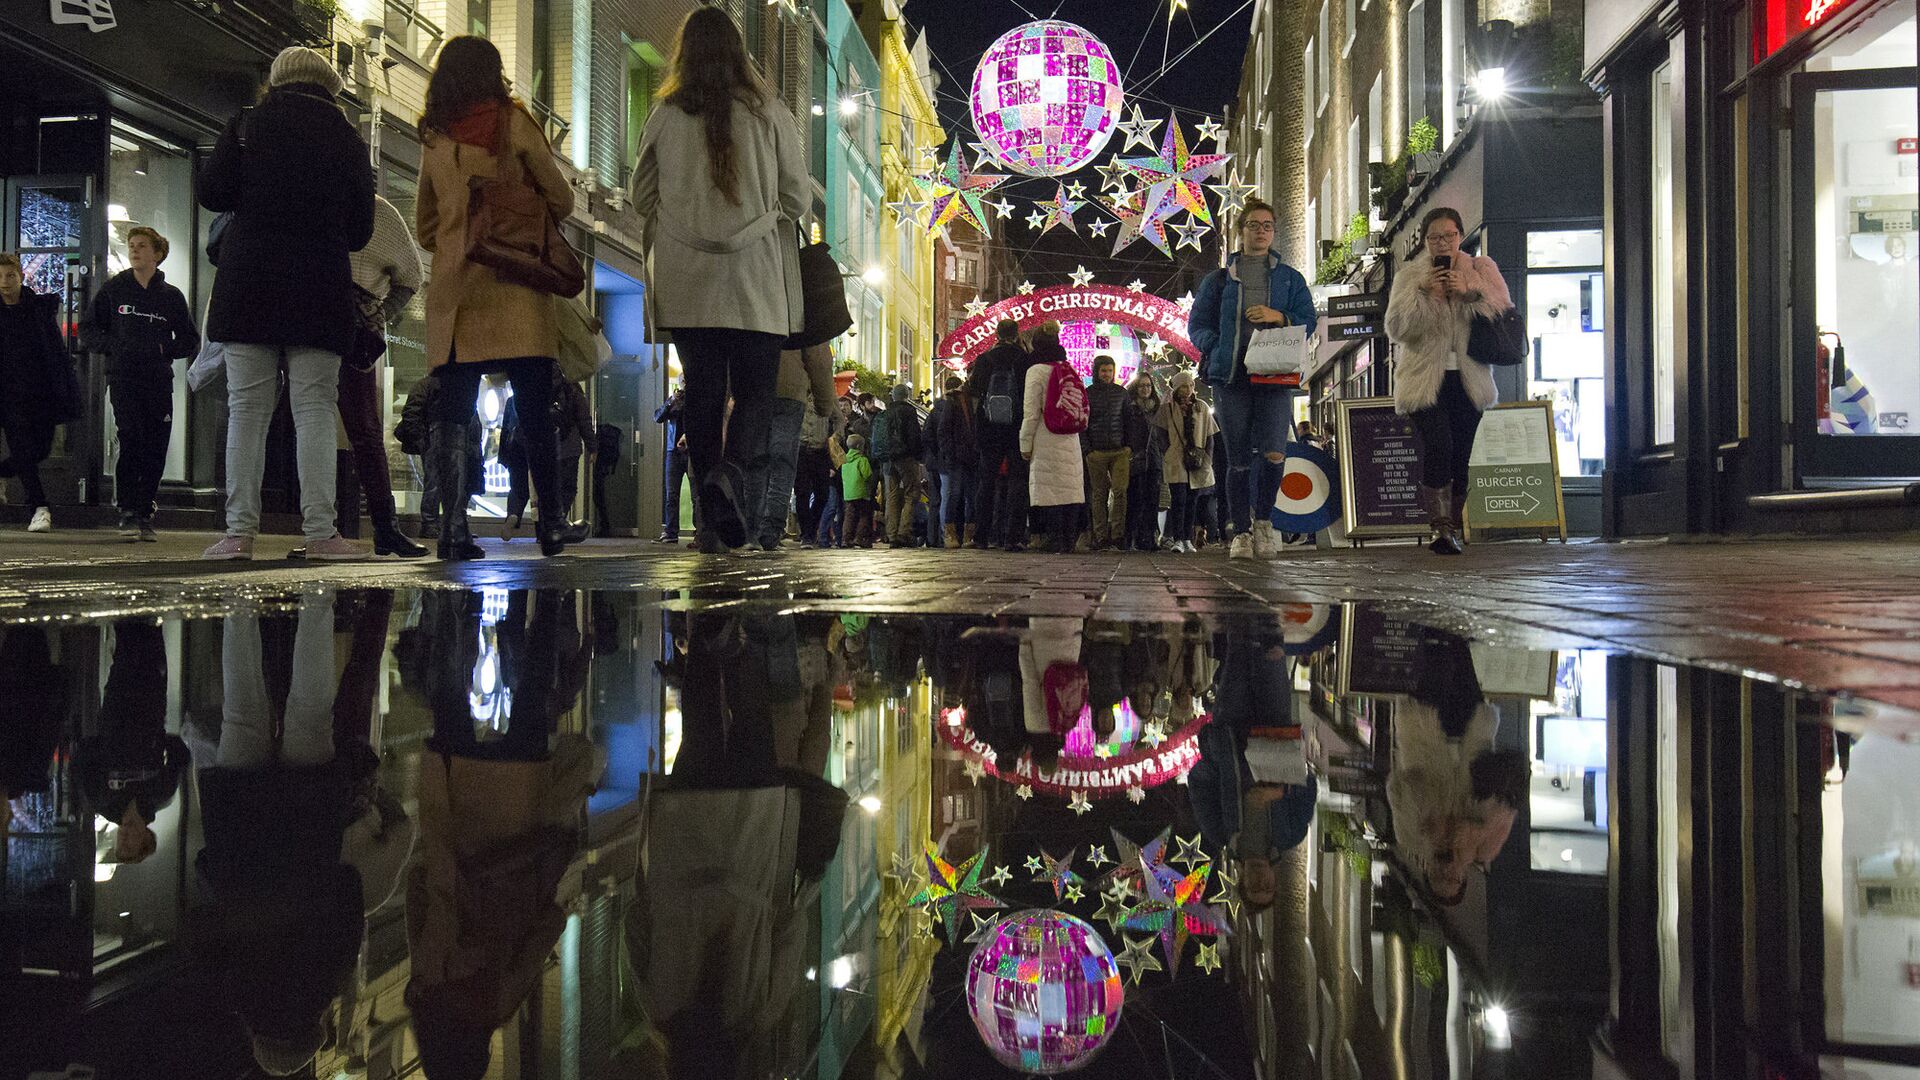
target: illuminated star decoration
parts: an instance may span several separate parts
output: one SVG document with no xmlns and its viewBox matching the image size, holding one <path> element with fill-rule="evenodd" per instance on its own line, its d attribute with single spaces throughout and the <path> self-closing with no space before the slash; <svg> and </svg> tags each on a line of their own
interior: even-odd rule
<svg viewBox="0 0 1920 1080">
<path fill-rule="evenodd" d="M 997 217 L 1003 220 L 1010 218 L 1015 210 L 1015 206 L 1009 201 L 1003 199 L 996 202 L 988 202 L 984 204 L 990 206 L 995 210 Z"/>
<path fill-rule="evenodd" d="M 1095 275 L 1092 271 L 1087 270 L 1083 265 L 1078 265 L 1073 273 L 1069 276 L 1074 286 L 1083 288 L 1090 285 Z"/>
<path fill-rule="evenodd" d="M 1087 198 L 1086 186 L 1080 182 L 1076 181 L 1066 186 L 1066 195 L 1068 199 L 1084 202 Z"/>
<path fill-rule="evenodd" d="M 1088 864 L 1098 867 L 1114 861 L 1106 854 L 1105 845 L 1095 845 L 1090 850 L 1087 857 Z"/>
<path fill-rule="evenodd" d="M 1128 290 L 1134 292 L 1143 292 L 1146 287 L 1144 282 L 1137 278 L 1127 285 Z"/>
<path fill-rule="evenodd" d="M 1239 914 L 1240 902 L 1237 877 L 1224 867 L 1215 876 L 1217 887 L 1215 897 L 1219 904 L 1226 909 L 1230 918 L 1237 918 Z"/>
<path fill-rule="evenodd" d="M 1153 748 L 1158 748 L 1168 737 L 1163 723 L 1157 719 L 1146 724 L 1141 737 L 1142 742 Z M 1190 311 L 1193 300 L 1190 292 L 1182 303 L 1183 310 Z M 1154 342 L 1156 346 L 1164 347 L 1165 342 L 1154 334 Z"/>
<path fill-rule="evenodd" d="M 1068 808 L 1078 815 L 1082 815 L 1093 809 L 1085 791 L 1075 791 L 1072 795 Z"/>
<path fill-rule="evenodd" d="M 977 943 L 983 941 L 995 931 L 1001 922 L 1001 916 L 985 917 L 977 911 L 970 912 L 972 920 L 972 928 L 965 940 L 969 943 Z"/>
<path fill-rule="evenodd" d="M 886 204 L 896 215 L 900 224 L 914 223 L 918 224 L 920 214 L 926 207 L 927 203 L 909 198 L 903 198 Z"/>
<path fill-rule="evenodd" d="M 1002 175 L 976 174 L 969 170 L 962 158 L 960 145 L 957 140 L 952 146 L 946 163 L 933 171 L 914 177 L 914 181 L 927 195 L 931 208 L 927 227 L 931 230 L 941 229 L 956 217 L 979 229 L 983 235 L 991 235 L 982 198 L 1009 178 Z"/>
<path fill-rule="evenodd" d="M 1157 188 L 1159 184 L 1171 184 L 1171 200 L 1201 221 L 1211 224 L 1212 220 L 1202 189 L 1202 182 L 1214 176 L 1230 163 L 1232 155 L 1194 155 L 1189 152 L 1182 129 L 1176 119 L 1170 121 L 1169 130 L 1163 140 L 1159 156 L 1122 159 L 1122 163 L 1141 184 Z"/>
<path fill-rule="evenodd" d="M 1173 222 L 1173 227 L 1179 237 L 1175 247 L 1183 249 L 1189 248 L 1200 252 L 1202 238 L 1212 231 L 1210 226 L 1198 221 Z"/>
<path fill-rule="evenodd" d="M 1075 883 L 1067 886 L 1064 892 L 1064 897 L 1067 902 L 1074 903 L 1081 902 L 1084 898 L 1084 891 L 1081 884 Z"/>
<path fill-rule="evenodd" d="M 1217 943 L 1209 942 L 1201 942 L 1194 965 L 1204 972 L 1210 974 L 1222 966 Z"/>
<path fill-rule="evenodd" d="M 1130 787 L 1127 792 L 1127 798 L 1136 805 L 1140 804 L 1144 801 L 1145 795 L 1145 789 L 1138 785 Z"/>
<path fill-rule="evenodd" d="M 1171 829 L 1165 829 L 1145 846 L 1137 845 L 1116 828 L 1110 830 L 1118 856 L 1115 868 L 1106 874 L 1106 879 L 1111 883 L 1125 884 L 1130 888 L 1138 886 L 1143 872 L 1165 874 L 1170 878 L 1178 875 L 1165 861 L 1165 850 Z"/>
<path fill-rule="evenodd" d="M 969 759 L 963 767 L 963 772 L 976 786 L 985 775 L 985 767 L 979 760 Z"/>
<path fill-rule="evenodd" d="M 1046 224 L 1041 230 L 1043 235 L 1057 225 L 1065 226 L 1069 232 L 1078 232 L 1073 216 L 1085 203 L 1070 196 L 1064 185 L 1057 185 L 1056 195 L 1052 200 L 1035 202 L 1036 212 L 1043 214 Z"/>
<path fill-rule="evenodd" d="M 973 300 L 968 302 L 965 306 L 966 313 L 970 317 L 976 317 L 980 315 L 991 305 L 982 298 L 977 297 Z"/>
<path fill-rule="evenodd" d="M 1043 211 L 1037 209 L 1029 214 L 1025 220 L 1030 229 L 1040 229 L 1044 235 L 1046 225 L 1049 219 L 1049 215 Z"/>
<path fill-rule="evenodd" d="M 1141 341 L 1143 350 L 1149 357 L 1157 357 L 1165 353 L 1170 346 L 1164 339 L 1154 332 Z M 1160 743 L 1165 741 L 1164 733 L 1159 732 L 1150 724 L 1141 739 L 1151 747 L 1157 748 Z"/>
<path fill-rule="evenodd" d="M 1030 855 L 1025 861 L 1024 865 L 1027 870 L 1034 873 L 1039 873 L 1043 868 L 1042 856 L 1038 855 Z"/>
<path fill-rule="evenodd" d="M 1169 23 L 1173 22 L 1175 17 L 1179 11 L 1188 9 L 1189 0 L 1170 0 L 1169 13 Z"/>
<path fill-rule="evenodd" d="M 1104 239 L 1107 233 L 1116 222 L 1102 219 L 1087 225 L 1087 232 L 1091 237 Z"/>
<path fill-rule="evenodd" d="M 1101 187 L 1102 191 L 1113 190 L 1125 190 L 1131 178 L 1131 173 L 1116 155 L 1095 169 L 1102 176 Z"/>
<path fill-rule="evenodd" d="M 925 843 L 925 858 L 929 882 L 909 902 L 914 905 L 925 905 L 938 913 L 945 925 L 947 938 L 950 944 L 957 941 L 960 912 L 980 908 L 1002 908 L 1006 904 L 986 892 L 979 882 L 983 862 L 988 850 L 984 847 L 956 868 L 942 857 L 936 844 L 930 840 Z"/>
<path fill-rule="evenodd" d="M 1123 952 L 1115 958 L 1117 964 L 1127 968 L 1130 982 L 1134 985 L 1138 985 L 1142 973 L 1147 972 L 1164 970 L 1160 962 L 1153 954 L 1152 949 L 1154 942 L 1152 937 L 1138 939 L 1126 938 Z"/>
<path fill-rule="evenodd" d="M 1051 885 L 1057 902 L 1060 900 L 1068 887 L 1085 881 L 1071 869 L 1077 850 L 1071 850 L 1064 859 L 1056 859 L 1043 849 L 1037 859 L 1042 865 L 1036 872 L 1035 882 L 1045 881 Z"/>
<path fill-rule="evenodd" d="M 1247 198 L 1254 193 L 1254 185 L 1241 182 L 1239 172 L 1231 172 L 1226 182 L 1206 185 L 1208 189 L 1220 198 L 1220 210 L 1223 215 L 1235 215 L 1243 210 Z"/>
<path fill-rule="evenodd" d="M 1017 292 L 1023 295 L 1029 295 L 1035 291 L 1036 286 L 1029 280 L 1023 280 L 1021 284 L 1017 287 Z"/>
<path fill-rule="evenodd" d="M 1203 864 L 1188 875 L 1167 880 L 1157 873 L 1145 875 L 1146 898 L 1134 908 L 1123 925 L 1125 929 L 1152 932 L 1160 938 L 1168 969 L 1176 973 L 1179 960 L 1189 934 L 1218 935 L 1228 933 L 1226 920 L 1218 908 L 1202 903 L 1212 864 Z"/>
<path fill-rule="evenodd" d="M 1115 126 L 1126 135 L 1126 142 L 1122 148 L 1122 152 L 1133 148 L 1136 144 L 1145 147 L 1149 150 L 1153 149 L 1153 134 L 1162 121 L 1146 119 L 1137 102 L 1132 104 L 1128 120 L 1119 123 Z"/>
<path fill-rule="evenodd" d="M 1201 846 L 1201 837 L 1175 837 L 1179 851 L 1167 861 L 1172 864 L 1181 865 L 1191 869 L 1197 864 L 1209 861 Z"/>
<path fill-rule="evenodd" d="M 1176 302 L 1183 312 L 1190 313 L 1194 304 L 1196 299 L 1193 293 L 1190 290 L 1176 301 Z M 1159 721 L 1154 721 L 1156 727 Z"/>
<path fill-rule="evenodd" d="M 996 885 L 1004 887 L 1011 880 L 1012 875 L 1008 867 L 1004 864 L 998 864 L 993 874 L 987 876 L 987 879 Z"/>
<path fill-rule="evenodd" d="M 1225 134 L 1225 127 L 1211 118 L 1206 118 L 1196 125 L 1196 144 L 1201 141 L 1212 141 L 1217 146 L 1221 144 Z"/>
<path fill-rule="evenodd" d="M 1015 795 L 1022 800 L 1031 800 L 1035 791 L 1029 784 L 1021 784 L 1015 788 Z"/>
<path fill-rule="evenodd" d="M 991 146 L 984 142 L 976 141 L 969 144 L 975 156 L 976 168 L 984 168 L 1001 167 L 1003 164 Z"/>
<path fill-rule="evenodd" d="M 1110 930 L 1117 930 L 1130 914 L 1130 910 L 1126 896 L 1107 893 L 1102 895 L 1102 902 L 1094 917 L 1107 923 Z"/>
</svg>

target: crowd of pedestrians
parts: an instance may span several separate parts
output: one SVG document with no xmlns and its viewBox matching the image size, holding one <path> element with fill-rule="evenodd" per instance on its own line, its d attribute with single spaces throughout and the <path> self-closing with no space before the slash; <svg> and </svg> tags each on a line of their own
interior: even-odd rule
<svg viewBox="0 0 1920 1080">
<path fill-rule="evenodd" d="M 1249 369 L 1248 345 L 1263 330 L 1317 325 L 1307 281 L 1275 253 L 1276 211 L 1255 197 L 1239 213 L 1239 246 L 1197 288 L 1188 330 L 1201 362 L 1120 382 L 1114 357 L 1096 357 L 1089 382 L 1070 364 L 1057 324 L 997 326 L 994 344 L 926 408 L 911 386 L 835 397 L 831 342 L 807 340 L 810 295 L 795 237 L 812 199 L 797 127 L 753 66 L 732 17 L 708 6 L 687 16 L 638 143 L 632 190 L 648 267 L 647 324 L 652 342 L 675 345 L 685 378 L 654 417 L 665 427 L 667 495 L 661 543 L 680 541 L 682 489 L 691 478 L 695 546 L 707 553 L 778 549 L 789 535 L 803 546 L 1195 551 L 1223 544 L 1233 558 L 1274 557 L 1287 539 L 1268 523 L 1295 428 L 1296 381 Z M 84 348 L 104 358 L 117 446 L 114 489 L 122 537 L 150 541 L 172 432 L 177 360 L 226 376 L 225 535 L 203 553 L 210 560 L 252 559 L 260 526 L 269 427 L 284 394 L 292 419 L 304 544 L 291 554 L 320 561 L 427 554 L 400 526 L 380 416 L 385 332 L 423 286 L 421 248 L 434 257 L 425 292 L 426 376 L 408 390 L 395 441 L 420 462 L 422 533 L 446 560 L 482 559 L 468 511 L 482 487 L 482 437 L 509 473 L 506 536 L 535 499 L 540 551 L 554 556 L 593 531 L 571 518 L 584 458 L 603 479 L 619 447 L 560 363 L 572 312 L 565 291 L 502 265 L 485 192 L 508 188 L 551 227 L 571 213 L 575 196 L 538 121 L 510 93 L 498 49 L 484 38 L 458 35 L 442 46 L 427 87 L 415 221 L 378 197 L 366 145 L 341 107 L 342 75 L 325 55 L 296 46 L 275 59 L 263 99 L 231 120 L 197 176 L 196 197 L 216 218 L 207 255 L 216 267 L 203 340 L 184 295 L 164 277 L 169 240 L 147 226 L 129 231 L 126 268 L 96 291 L 79 331 Z M 1472 321 L 1512 307 L 1497 266 L 1461 251 L 1461 216 L 1441 208 L 1424 223 L 1427 254 L 1398 271 L 1385 324 L 1398 346 L 1397 402 L 1424 444 L 1422 491 L 1437 553 L 1459 552 L 1466 462 L 1478 417 L 1495 396 L 1489 366 L 1467 353 Z M 0 358 L 6 370 L 4 475 L 21 479 L 36 533 L 53 527 L 40 472 L 59 423 L 80 413 L 76 381 L 55 323 L 54 300 L 25 287 L 19 258 L 0 256 Z M 482 429 L 474 407 L 483 390 L 497 395 L 505 425 Z M 364 489 L 373 543 L 357 541 L 360 508 L 345 477 Z M 336 425 L 351 447 L 336 453 Z"/>
</svg>

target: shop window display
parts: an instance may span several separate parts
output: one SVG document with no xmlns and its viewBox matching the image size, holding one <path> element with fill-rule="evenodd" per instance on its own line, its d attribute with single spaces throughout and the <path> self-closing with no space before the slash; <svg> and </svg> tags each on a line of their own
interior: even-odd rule
<svg viewBox="0 0 1920 1080">
<path fill-rule="evenodd" d="M 1528 374 L 1528 397 L 1552 399 L 1562 476 L 1598 476 L 1605 462 L 1604 328 L 1605 286 L 1601 264 L 1603 243 L 1600 229 L 1531 232 L 1528 237 L 1527 325 L 1534 342 L 1534 359 Z"/>
</svg>

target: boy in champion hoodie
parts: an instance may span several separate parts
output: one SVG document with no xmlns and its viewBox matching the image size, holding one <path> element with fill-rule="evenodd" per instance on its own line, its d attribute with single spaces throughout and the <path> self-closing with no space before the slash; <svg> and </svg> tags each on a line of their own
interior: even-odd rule
<svg viewBox="0 0 1920 1080">
<path fill-rule="evenodd" d="M 120 449 L 115 474 L 116 501 L 120 511 L 119 534 L 129 540 L 157 541 L 151 524 L 171 431 L 175 360 L 196 356 L 201 340 L 183 294 L 157 269 L 169 252 L 169 242 L 153 228 L 141 226 L 130 229 L 128 243 L 129 268 L 114 276 L 97 293 L 81 329 L 84 347 L 107 356 L 108 382 Z"/>
</svg>

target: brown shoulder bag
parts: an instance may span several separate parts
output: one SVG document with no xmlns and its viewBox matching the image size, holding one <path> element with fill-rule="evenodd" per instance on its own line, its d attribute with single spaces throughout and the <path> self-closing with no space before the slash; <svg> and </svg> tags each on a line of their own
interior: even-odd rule
<svg viewBox="0 0 1920 1080">
<path fill-rule="evenodd" d="M 581 260 L 559 228 L 542 193 L 530 183 L 514 155 L 509 137 L 513 105 L 503 105 L 499 111 L 492 149 L 497 162 L 495 177 L 471 177 L 467 224 L 467 260 L 494 269 L 499 279 L 562 297 L 575 297 L 584 289 L 585 273 Z"/>
</svg>

